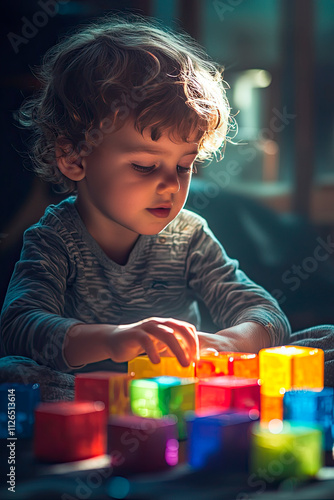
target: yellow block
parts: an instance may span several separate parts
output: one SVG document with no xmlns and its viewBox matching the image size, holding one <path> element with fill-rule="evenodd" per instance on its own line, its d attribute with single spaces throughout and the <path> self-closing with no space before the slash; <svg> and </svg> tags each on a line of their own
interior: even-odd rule
<svg viewBox="0 0 334 500">
<path fill-rule="evenodd" d="M 267 396 L 283 396 L 286 390 L 293 389 L 306 389 L 323 388 L 324 382 L 324 352 L 320 349 L 298 346 L 288 346 L 290 345 L 262 349 L 259 353 L 259 373 L 261 381 L 261 393 Z"/>
<path fill-rule="evenodd" d="M 186 377 L 195 377 L 195 363 L 190 363 L 189 367 L 182 367 L 176 357 L 161 357 L 159 364 L 153 364 L 150 360 L 147 355 L 139 356 L 128 362 L 128 372 L 134 379 L 150 378 L 167 375 L 167 376 Z"/>
<path fill-rule="evenodd" d="M 260 402 L 261 400 L 260 415 L 260 419 L 261 423 L 267 423 L 274 419 L 283 420 L 283 395 L 277 396 L 267 396 L 261 393 Z"/>
</svg>

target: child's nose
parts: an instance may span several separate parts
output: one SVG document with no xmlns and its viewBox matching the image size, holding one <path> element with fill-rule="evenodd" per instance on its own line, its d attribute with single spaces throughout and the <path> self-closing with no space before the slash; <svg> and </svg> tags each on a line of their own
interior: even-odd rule
<svg viewBox="0 0 334 500">
<path fill-rule="evenodd" d="M 160 194 L 166 192 L 175 193 L 179 191 L 180 189 L 180 184 L 178 176 L 178 174 L 175 170 L 175 172 L 165 172 L 161 177 L 158 184 L 157 191 Z"/>
</svg>

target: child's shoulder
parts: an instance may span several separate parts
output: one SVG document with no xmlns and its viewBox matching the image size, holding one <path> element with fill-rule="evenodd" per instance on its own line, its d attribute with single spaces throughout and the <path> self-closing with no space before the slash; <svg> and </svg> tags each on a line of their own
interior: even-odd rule
<svg viewBox="0 0 334 500">
<path fill-rule="evenodd" d="M 33 224 L 27 231 L 27 233 L 42 230 L 48 231 L 49 230 L 56 233 L 62 233 L 68 231 L 72 232 L 78 225 L 76 220 L 76 211 L 74 203 L 76 198 L 75 196 L 71 196 L 57 204 L 50 204 L 45 210 L 44 214 L 37 223 Z"/>
<path fill-rule="evenodd" d="M 66 224 L 73 222 L 73 218 L 75 215 L 75 205 L 74 205 L 76 198 L 75 196 L 71 196 L 56 204 L 52 204 L 47 207 L 44 214 L 40 219 L 37 225 L 43 226 L 47 226 L 52 228 L 56 228 L 57 226 Z"/>
</svg>

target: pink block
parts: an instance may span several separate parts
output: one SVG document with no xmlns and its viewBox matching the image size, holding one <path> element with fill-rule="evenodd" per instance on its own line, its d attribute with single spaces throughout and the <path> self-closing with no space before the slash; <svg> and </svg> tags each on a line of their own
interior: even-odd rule
<svg viewBox="0 0 334 500">
<path fill-rule="evenodd" d="M 196 408 L 201 408 L 218 407 L 224 409 L 229 408 L 255 410 L 260 411 L 260 385 L 258 379 L 251 379 L 232 376 L 220 376 L 204 379 L 200 379 L 197 387 Z"/>
</svg>

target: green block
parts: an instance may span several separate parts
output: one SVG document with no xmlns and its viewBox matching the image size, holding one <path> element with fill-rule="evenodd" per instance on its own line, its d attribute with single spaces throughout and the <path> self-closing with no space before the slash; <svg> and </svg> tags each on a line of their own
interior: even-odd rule
<svg viewBox="0 0 334 500">
<path fill-rule="evenodd" d="M 179 439 L 184 439 L 186 436 L 186 424 L 184 416 L 187 411 L 195 409 L 195 393 L 196 381 L 192 378 L 183 378 L 168 376 L 162 376 L 153 378 L 132 380 L 130 383 L 130 401 L 132 413 L 141 417 L 160 418 L 166 415 L 176 415 L 178 422 Z"/>
<path fill-rule="evenodd" d="M 287 421 L 274 420 L 269 423 L 268 428 L 260 424 L 254 424 L 251 434 L 251 462 L 250 466 L 252 473 L 270 483 L 291 477 L 300 479 L 314 476 L 323 465 L 322 436 L 322 432 L 320 428 L 316 426 L 309 426 Z"/>
</svg>

